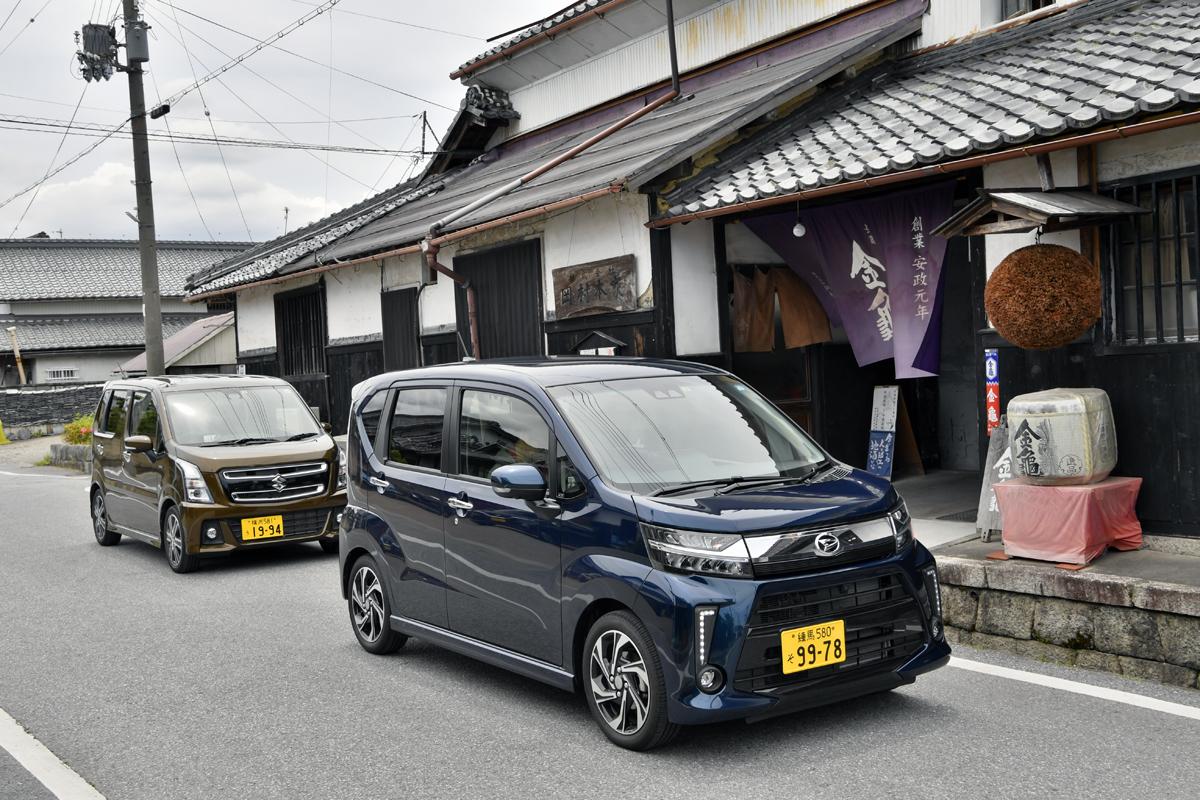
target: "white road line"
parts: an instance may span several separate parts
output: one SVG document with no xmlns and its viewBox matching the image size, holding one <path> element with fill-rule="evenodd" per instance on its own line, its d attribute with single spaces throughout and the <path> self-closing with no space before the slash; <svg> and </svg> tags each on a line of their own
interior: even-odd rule
<svg viewBox="0 0 1200 800">
<path fill-rule="evenodd" d="M 2 709 L 0 709 L 0 746 L 60 800 L 104 800 L 104 796 L 76 773 L 36 739 Z"/>
<path fill-rule="evenodd" d="M 1093 685 L 1056 677 L 979 662 L 952 656 L 949 665 L 966 670 L 1009 679 L 1139 707 L 1200 721 L 1200 708 L 1171 702 L 1133 693 Z"/>
<path fill-rule="evenodd" d="M 77 479 L 85 478 L 88 476 L 80 475 L 66 475 L 51 473 L 38 474 L 36 473 L 20 473 L 0 471 L 0 475 L 6 476 L 17 477 L 44 478 L 54 478 Z"/>
</svg>

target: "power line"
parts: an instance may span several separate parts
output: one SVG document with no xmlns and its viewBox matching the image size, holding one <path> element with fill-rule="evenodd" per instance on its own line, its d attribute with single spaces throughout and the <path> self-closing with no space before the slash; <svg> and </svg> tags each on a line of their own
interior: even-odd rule
<svg viewBox="0 0 1200 800">
<path fill-rule="evenodd" d="M 180 43 L 185 53 L 194 80 L 197 80 L 197 92 L 200 98 L 204 113 L 215 140 L 217 135 L 203 91 L 199 84 L 192 55 L 181 30 L 180 35 Z M 252 241 L 254 239 L 245 216 L 224 152 L 218 142 L 217 147 L 219 156 L 223 167 L 237 208 L 247 234 L 247 240 Z M 178 28 L 179 22 L 173 6 L 171 6 L 173 18 Z"/>
<path fill-rule="evenodd" d="M 261 40 L 257 37 L 186 9 L 165 0 L 159 0 L 159 4 L 166 6 L 226 31 L 265 45 L 269 44 L 275 49 L 320 67 L 331 70 L 339 74 L 429 105 L 453 112 L 458 110 L 442 104 L 396 88 L 380 82 L 333 66 L 331 53 L 330 63 L 326 63 L 268 41 Z"/>
<path fill-rule="evenodd" d="M 171 145 L 180 173 L 197 214 L 210 241 L 216 240 L 208 226 L 181 160 L 176 141 L 172 138 Z M 155 89 L 155 95 L 162 96 L 157 83 L 155 73 L 151 71 L 151 76 Z M 164 116 L 164 120 L 168 134 L 171 133 L 169 121 Z"/>
<path fill-rule="evenodd" d="M 70 131 L 70 127 L 74 122 L 74 118 L 82 101 L 88 85 L 85 83 L 79 97 L 71 119 L 63 133 L 56 149 L 47 167 L 43 181 L 49 175 L 62 150 L 63 146 Z M 40 184 L 31 195 L 29 201 L 19 217 L 10 234 L 10 238 L 14 238 L 17 232 L 40 192 Z"/>
<path fill-rule="evenodd" d="M 486 41 L 486 37 L 446 29 L 422 25 L 401 20 L 351 10 L 343 9 L 342 13 L 416 29 L 444 34 L 481 42 Z M 291 0 L 302 5 L 314 6 L 313 3 L 302 0 Z"/>
<path fill-rule="evenodd" d="M 17 32 L 4 48 L 0 50 L 0 56 L 3 56 L 4 54 L 36 20 L 52 0 L 46 0 L 43 4 Z M 15 5 L 13 10 L 15 12 Z"/>
<path fill-rule="evenodd" d="M 9 12 L 0 24 L 0 32 L 2 32 L 17 9 L 21 4 L 23 0 L 16 0 Z"/>
</svg>

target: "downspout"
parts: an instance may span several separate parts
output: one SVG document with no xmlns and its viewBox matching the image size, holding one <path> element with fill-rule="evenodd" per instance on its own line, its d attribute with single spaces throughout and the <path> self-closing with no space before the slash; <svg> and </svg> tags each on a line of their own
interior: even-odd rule
<svg viewBox="0 0 1200 800">
<path fill-rule="evenodd" d="M 419 246 L 429 267 L 446 276 L 464 289 L 466 295 L 472 355 L 475 359 L 480 357 L 476 294 L 469 281 L 450 268 L 438 262 L 437 257 L 440 246 L 435 240 L 444 228 L 507 195 L 570 160 L 638 120 L 677 98 L 680 94 L 673 6 L 673 0 L 667 0 L 667 31 L 671 76 L 671 90 L 570 149 L 515 179 L 491 191 L 474 201 L 434 222 Z"/>
</svg>

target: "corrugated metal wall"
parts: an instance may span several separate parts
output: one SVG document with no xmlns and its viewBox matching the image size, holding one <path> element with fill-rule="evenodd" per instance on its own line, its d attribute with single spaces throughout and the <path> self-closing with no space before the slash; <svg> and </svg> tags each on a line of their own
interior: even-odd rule
<svg viewBox="0 0 1200 800">
<path fill-rule="evenodd" d="M 471 281 L 477 295 L 481 356 L 485 358 L 543 355 L 541 269 L 541 241 L 537 239 L 453 258 L 453 269 Z M 456 290 L 457 329 L 469 344 L 469 329 L 465 292 Z"/>
<path fill-rule="evenodd" d="M 383 341 L 383 368 L 388 371 L 416 368 L 420 363 L 420 351 L 417 296 L 417 288 L 409 288 L 401 290 L 385 292 L 381 294 Z"/>
</svg>

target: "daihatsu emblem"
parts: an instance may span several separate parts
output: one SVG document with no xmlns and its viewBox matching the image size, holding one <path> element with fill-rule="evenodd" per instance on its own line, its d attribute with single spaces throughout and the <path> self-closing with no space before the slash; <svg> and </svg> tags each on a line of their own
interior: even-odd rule
<svg viewBox="0 0 1200 800">
<path fill-rule="evenodd" d="M 285 489 L 287 485 L 287 482 L 282 475 L 277 473 L 271 480 L 271 484 L 277 491 L 281 491 Z"/>
<path fill-rule="evenodd" d="M 824 532 L 816 536 L 814 543 L 814 550 L 818 556 L 828 557 L 836 555 L 842 550 L 842 542 L 838 536 L 830 532 Z"/>
</svg>

